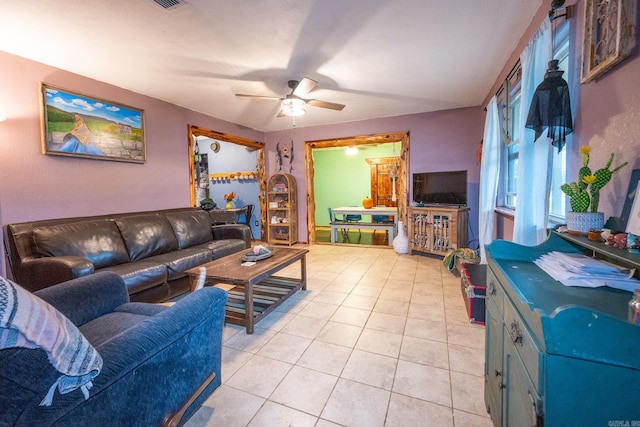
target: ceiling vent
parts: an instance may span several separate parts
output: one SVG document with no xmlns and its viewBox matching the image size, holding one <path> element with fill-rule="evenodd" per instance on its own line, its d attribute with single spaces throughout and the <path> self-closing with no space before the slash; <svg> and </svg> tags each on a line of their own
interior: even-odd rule
<svg viewBox="0 0 640 427">
<path fill-rule="evenodd" d="M 162 7 L 165 9 L 174 9 L 184 4 L 184 0 L 152 0 L 153 2 Z"/>
</svg>

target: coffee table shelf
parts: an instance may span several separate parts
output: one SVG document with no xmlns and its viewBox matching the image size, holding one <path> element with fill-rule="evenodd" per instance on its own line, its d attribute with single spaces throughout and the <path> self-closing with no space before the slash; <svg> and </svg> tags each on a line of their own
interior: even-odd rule
<svg viewBox="0 0 640 427">
<path fill-rule="evenodd" d="M 258 321 L 272 311 L 285 300 L 301 288 L 301 284 L 300 280 L 290 278 L 273 276 L 253 286 L 253 309 L 254 323 Z M 246 315 L 245 292 L 244 286 L 239 285 L 228 291 L 227 314 L 226 319 L 229 323 L 242 325 L 246 325 Z"/>
<path fill-rule="evenodd" d="M 243 267 L 237 254 L 227 256 L 185 271 L 190 277 L 193 291 L 201 267 L 206 268 L 206 285 L 214 285 L 218 283 L 224 283 L 232 286 L 228 291 L 228 301 L 226 307 L 226 321 L 233 324 L 245 325 L 247 334 L 253 334 L 255 324 L 297 291 L 306 289 L 306 254 L 309 249 L 287 248 L 277 248 L 273 257 L 262 260 L 251 266 Z M 300 278 L 277 276 L 273 275 L 288 266 L 296 262 L 300 263 Z"/>
</svg>

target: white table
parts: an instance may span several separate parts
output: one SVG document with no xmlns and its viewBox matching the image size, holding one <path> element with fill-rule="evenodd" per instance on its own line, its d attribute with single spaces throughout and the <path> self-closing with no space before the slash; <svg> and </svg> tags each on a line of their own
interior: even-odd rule
<svg viewBox="0 0 640 427">
<path fill-rule="evenodd" d="M 395 236 L 395 232 L 398 215 L 397 207 L 375 207 L 367 209 L 362 207 L 339 207 L 332 209 L 331 224 L 331 242 L 334 243 L 337 241 L 338 230 L 346 228 L 371 229 L 379 229 L 388 231 L 389 235 L 389 245 L 391 246 Z M 356 215 L 369 216 L 373 215 L 394 216 L 394 223 L 374 223 L 372 218 L 370 222 L 354 222 L 348 223 L 344 221 L 336 221 L 336 215 Z"/>
</svg>

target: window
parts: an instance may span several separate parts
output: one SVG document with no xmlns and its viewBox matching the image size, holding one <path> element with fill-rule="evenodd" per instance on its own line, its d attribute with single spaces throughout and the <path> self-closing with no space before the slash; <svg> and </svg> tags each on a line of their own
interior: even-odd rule
<svg viewBox="0 0 640 427">
<path fill-rule="evenodd" d="M 499 102 L 503 116 L 504 132 L 504 143 L 502 157 L 500 190 L 498 196 L 497 205 L 510 209 L 516 209 L 517 202 L 516 185 L 519 149 L 519 137 L 521 129 L 521 124 L 519 120 L 522 106 L 520 96 L 520 64 L 518 63 L 505 82 L 505 89 Z M 560 185 L 566 181 L 566 148 L 559 153 L 554 148 L 552 178 L 550 193 L 550 220 L 562 222 L 565 215 L 565 204 L 566 198 L 560 189 Z M 569 50 L 568 21 L 564 20 L 555 30 L 554 51 L 554 58 L 559 60 L 559 68 L 565 72 L 563 76 L 568 81 Z"/>
<path fill-rule="evenodd" d="M 504 206 L 515 210 L 517 197 L 516 191 L 518 159 L 519 151 L 519 139 L 521 124 L 519 120 L 512 118 L 518 118 L 520 115 L 521 101 L 519 83 L 509 97 L 510 101 L 507 110 L 508 117 L 509 141 L 505 144 L 503 157 L 504 161 L 505 181 Z"/>
</svg>

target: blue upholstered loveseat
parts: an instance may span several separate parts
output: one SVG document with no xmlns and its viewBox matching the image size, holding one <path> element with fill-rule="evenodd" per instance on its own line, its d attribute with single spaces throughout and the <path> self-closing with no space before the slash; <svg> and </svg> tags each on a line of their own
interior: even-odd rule
<svg viewBox="0 0 640 427">
<path fill-rule="evenodd" d="M 40 349 L 10 348 L 0 350 L 0 426 L 14 425 L 23 426 L 160 426 L 170 413 L 184 414 L 183 423 L 220 384 L 221 344 L 226 293 L 214 287 L 208 287 L 187 295 L 172 305 L 131 302 L 123 278 L 112 272 L 100 272 L 36 291 L 36 295 L 54 307 L 73 323 L 101 356 L 103 363 L 99 374 L 93 379 L 87 400 L 79 388 L 65 394 L 55 393 L 50 406 L 40 406 L 41 401 L 60 376 L 50 363 L 46 353 Z"/>
</svg>

